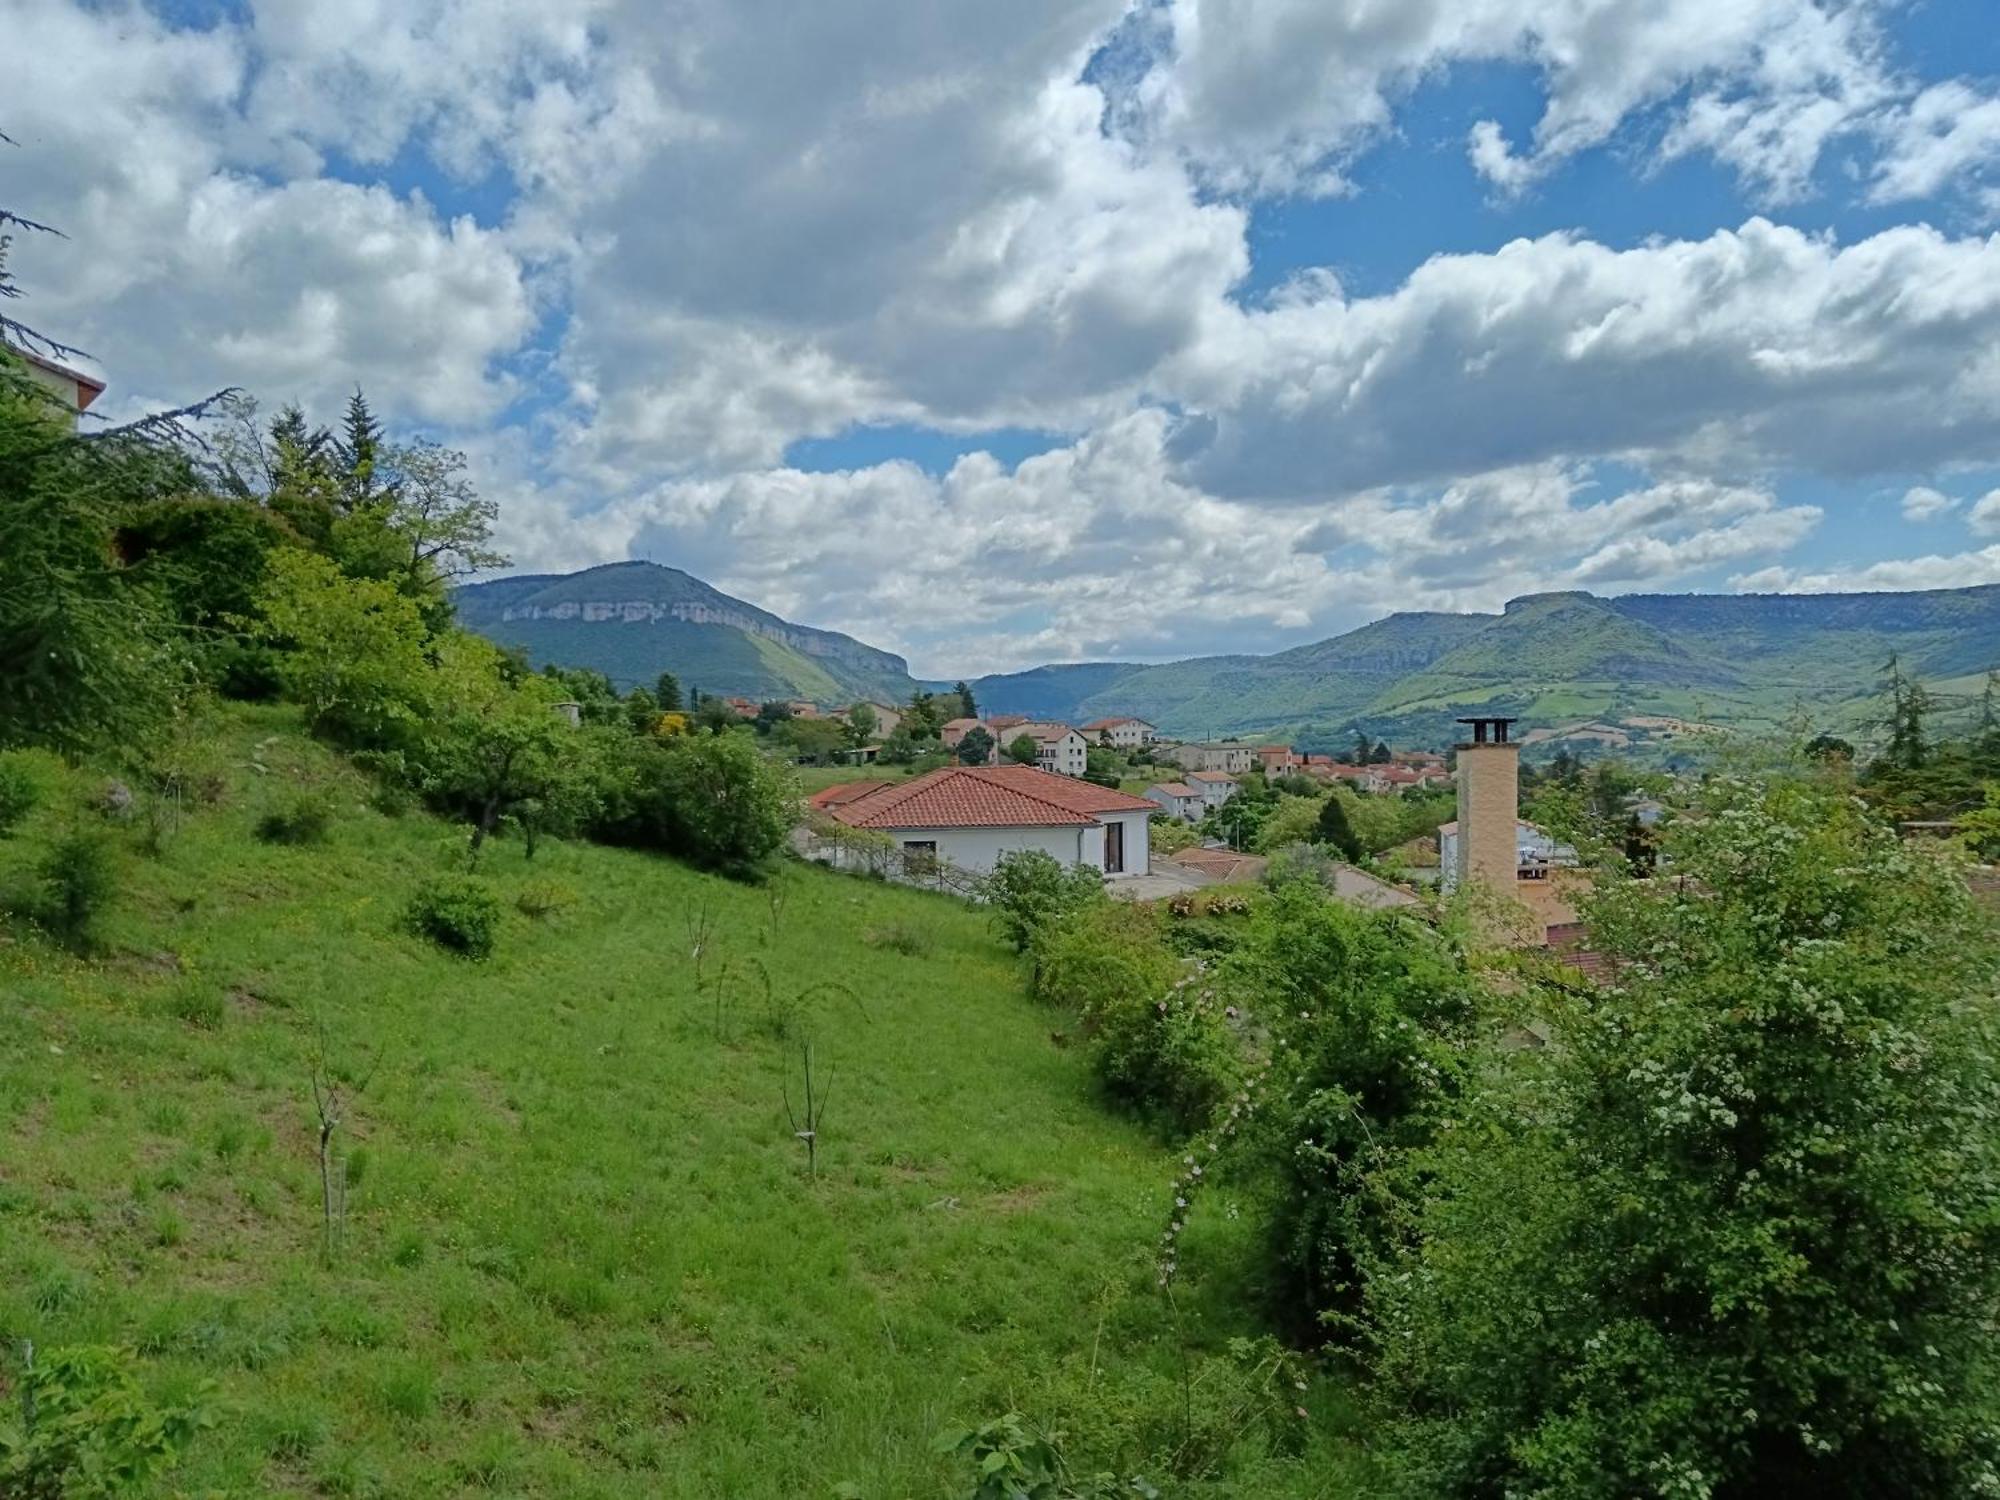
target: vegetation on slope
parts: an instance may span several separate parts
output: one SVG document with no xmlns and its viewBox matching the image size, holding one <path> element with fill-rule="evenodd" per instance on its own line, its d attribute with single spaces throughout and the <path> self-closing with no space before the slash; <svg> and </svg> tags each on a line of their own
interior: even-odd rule
<svg viewBox="0 0 2000 1500">
<path fill-rule="evenodd" d="M 494 957 L 475 964 L 420 940 L 402 922 L 411 891 L 463 865 L 462 836 L 425 816 L 379 812 L 376 788 L 301 736 L 292 710 L 232 709 L 214 739 L 213 804 L 191 809 L 149 858 L 143 816 L 113 828 L 118 890 L 88 958 L 65 955 L 17 924 L 0 943 L 8 1023 L 0 1050 L 0 1339 L 137 1345 L 148 1385 L 171 1396 L 213 1380 L 219 1423 L 194 1443 L 171 1484 L 189 1493 L 805 1496 L 851 1479 L 868 1495 L 952 1494 L 957 1461 L 930 1451 L 940 1430 L 1016 1409 L 1059 1431 L 1078 1460 L 1141 1471 L 1183 1445 L 1180 1354 L 1148 1256 L 1172 1154 L 1095 1103 L 1082 1053 L 1061 1049 L 980 913 L 945 899 L 796 867 L 749 888 L 642 855 L 569 844 L 495 850 L 483 868 L 506 905 Z M 1258 1389 L 1225 1340 L 1257 1333 L 1232 1274 L 1182 1308 L 1196 1358 L 1195 1435 L 1220 1453 L 1216 1493 L 1317 1494 L 1348 1464 L 1333 1423 L 1298 1424 L 1296 1460 L 1226 1431 Z M 0 851 L 0 891 L 17 892 L 104 778 L 36 759 L 41 807 Z M 311 1075 L 318 1058 L 351 1099 L 335 1139 L 347 1204 L 337 1251 L 325 1253 Z M 786 1117 L 807 1035 L 830 1096 L 813 1180 Z M 335 810 L 325 843 L 262 843 L 252 830 L 304 792 Z M 1248 1253 L 1243 1227 L 1219 1220 L 1205 1252 L 1219 1270 Z"/>
</svg>

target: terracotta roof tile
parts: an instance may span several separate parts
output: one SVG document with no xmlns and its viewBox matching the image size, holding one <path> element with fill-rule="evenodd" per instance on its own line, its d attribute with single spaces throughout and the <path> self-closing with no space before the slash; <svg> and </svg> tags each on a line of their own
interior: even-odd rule
<svg viewBox="0 0 2000 1500">
<path fill-rule="evenodd" d="M 1090 826 L 1100 813 L 1156 810 L 1153 802 L 1033 768 L 1017 767 L 949 767 L 840 804 L 814 804 L 849 826 L 880 829 L 969 827 Z"/>
</svg>

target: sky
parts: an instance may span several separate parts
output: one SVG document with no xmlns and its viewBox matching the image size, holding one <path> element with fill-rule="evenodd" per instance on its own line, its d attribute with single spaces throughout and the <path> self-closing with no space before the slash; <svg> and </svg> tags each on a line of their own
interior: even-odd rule
<svg viewBox="0 0 2000 1500">
<path fill-rule="evenodd" d="M 824 6 L 737 0 L 0 0 L 15 67 L 0 102 L 0 204 L 66 231 L 13 245 L 23 316 L 99 360 L 112 416 L 181 403 L 228 384 L 331 421 L 358 384 L 390 425 L 467 451 L 517 569 L 558 572 L 634 556 L 674 565 L 793 620 L 847 631 L 942 679 L 1056 661 L 1280 650 L 1404 609 L 1492 610 L 1522 593 L 1922 588 L 2000 582 L 2000 35 L 1989 0 L 853 0 Z"/>
</svg>

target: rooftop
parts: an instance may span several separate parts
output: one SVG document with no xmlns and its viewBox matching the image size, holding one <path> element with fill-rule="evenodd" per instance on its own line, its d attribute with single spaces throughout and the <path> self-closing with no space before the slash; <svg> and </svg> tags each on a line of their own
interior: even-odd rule
<svg viewBox="0 0 2000 1500">
<path fill-rule="evenodd" d="M 830 788 L 811 799 L 812 806 L 848 826 L 881 830 L 974 827 L 1091 826 L 1101 814 L 1126 811 L 1154 812 L 1154 802 L 1025 766 L 1001 767 L 946 767 L 904 783 L 864 782 Z"/>
</svg>

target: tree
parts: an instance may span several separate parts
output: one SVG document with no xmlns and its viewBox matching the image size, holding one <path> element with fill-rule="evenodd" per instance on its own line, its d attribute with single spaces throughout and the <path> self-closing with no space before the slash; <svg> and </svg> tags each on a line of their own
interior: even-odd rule
<svg viewBox="0 0 2000 1500">
<path fill-rule="evenodd" d="M 2000 1298 L 2000 1149 L 1992 936 L 1954 867 L 1934 850 L 1904 844 L 1845 795 L 1813 784 L 1752 785 L 1718 778 L 1693 815 L 1662 830 L 1675 880 L 1610 880 L 1585 907 L 1594 945 L 1615 967 L 1615 983 L 1583 987 L 1556 978 L 1539 993 L 1550 1046 L 1491 1064 L 1488 1090 L 1423 1163 L 1432 1185 L 1411 1225 L 1414 1250 L 1368 1281 L 1382 1389 L 1412 1415 L 1394 1432 L 1408 1494 L 1962 1496 L 1980 1492 L 2000 1459 L 1990 1400 L 2000 1363 L 1990 1329 Z"/>
<path fill-rule="evenodd" d="M 69 754 L 147 739 L 165 722 L 187 671 L 182 641 L 156 595 L 127 576 L 116 556 L 115 539 L 122 521 L 134 508 L 176 492 L 187 480 L 186 466 L 138 441 L 87 444 L 72 433 L 70 414 L 24 379 L 0 381 L 0 746 L 41 744 Z M 0 376 L 21 372 L 17 358 L 0 345 Z"/>
<path fill-rule="evenodd" d="M 1322 798 L 1316 794 L 1307 796 L 1281 795 L 1259 831 L 1258 846 L 1260 852 L 1271 853 L 1294 845 L 1314 842 L 1318 839 L 1322 810 Z"/>
<path fill-rule="evenodd" d="M 381 425 L 358 385 L 349 400 L 343 420 L 343 434 L 337 445 L 340 468 L 340 485 L 345 497 L 345 508 L 351 511 L 364 510 L 394 499 L 396 486 L 393 481 L 384 482 L 385 437 Z"/>
<path fill-rule="evenodd" d="M 1882 758 L 1889 768 L 1905 771 L 1922 770 L 1928 757 L 1925 723 L 1933 702 L 1921 683 L 1903 673 L 1897 656 L 1892 655 L 1885 667 L 1884 691 L 1889 698 L 1888 739 Z"/>
<path fill-rule="evenodd" d="M 436 688 L 417 757 L 420 786 L 433 801 L 473 823 L 468 857 L 476 863 L 484 844 L 506 817 L 517 817 L 529 805 L 545 806 L 555 801 L 554 786 L 574 765 L 579 734 L 553 709 L 561 688 L 547 678 L 533 676 L 510 686 L 498 670 L 497 652 L 484 640 L 456 632 L 440 644 Z"/>
<path fill-rule="evenodd" d="M 466 475 L 467 460 L 464 454 L 425 440 L 388 449 L 387 463 L 395 479 L 372 503 L 387 506 L 387 525 L 401 540 L 404 549 L 406 586 L 415 593 L 479 572 L 508 566 L 509 559 L 490 545 L 498 504 L 479 495 Z"/>
<path fill-rule="evenodd" d="M 1336 851 L 1344 859 L 1351 863 L 1359 861 L 1363 854 L 1362 846 L 1349 821 L 1344 801 L 1337 793 L 1328 796 L 1319 811 L 1317 822 L 1318 841 Z"/>
<path fill-rule="evenodd" d="M 1120 759 L 1108 749 L 1092 748 L 1086 751 L 1086 769 L 1083 779 L 1093 784 L 1116 790 L 1121 786 Z"/>
<path fill-rule="evenodd" d="M 1037 743 L 1031 735 L 1020 734 L 1008 744 L 1006 752 L 1009 758 L 1016 763 L 1026 765 L 1034 765 L 1038 762 L 1039 752 Z"/>
<path fill-rule="evenodd" d="M 957 746 L 957 757 L 962 764 L 981 767 L 989 762 L 995 748 L 994 737 L 984 726 L 975 726 L 968 730 Z"/>
<path fill-rule="evenodd" d="M 1854 755 L 1854 747 L 1849 741 L 1822 731 L 1806 743 L 1802 752 L 1808 759 L 1824 764 L 1840 761 L 1852 762 Z"/>
<path fill-rule="evenodd" d="M 753 722 L 758 733 L 767 734 L 795 718 L 795 711 L 788 701 L 774 700 L 761 704 Z"/>
<path fill-rule="evenodd" d="M 1352 764 L 1359 766 L 1368 764 L 1372 753 L 1372 747 L 1364 732 L 1358 731 L 1354 749 L 1351 753 Z"/>
<path fill-rule="evenodd" d="M 742 721 L 727 701 L 711 696 L 700 698 L 694 710 L 694 721 L 697 727 L 712 735 L 721 735 L 736 727 Z"/>
<path fill-rule="evenodd" d="M 426 652 L 429 635 L 418 603 L 384 582 L 346 577 L 331 561 L 300 549 L 286 548 L 273 556 L 258 601 L 265 639 L 281 649 L 279 672 L 289 695 L 304 705 L 313 728 L 354 747 L 382 749 L 408 741 L 427 710 L 432 668 Z"/>
<path fill-rule="evenodd" d="M 960 680 L 955 684 L 954 693 L 959 701 L 958 717 L 978 718 L 978 711 L 973 692 L 967 682 Z"/>
<path fill-rule="evenodd" d="M 682 686 L 673 672 L 664 671 L 659 674 L 654 689 L 655 698 L 662 713 L 674 713 L 683 710 Z"/>
<path fill-rule="evenodd" d="M 1368 759 L 1368 764 L 1388 764 L 1392 762 L 1393 756 L 1385 741 L 1378 740 L 1369 752 Z"/>
<path fill-rule="evenodd" d="M 790 743 L 799 758 L 811 764 L 825 764 L 846 749 L 851 742 L 847 727 L 840 719 L 796 717 L 790 720 L 780 732 Z"/>
<path fill-rule="evenodd" d="M 914 739 L 933 739 L 938 737 L 944 720 L 935 696 L 920 690 L 912 694 L 899 728 L 907 732 Z"/>
<path fill-rule="evenodd" d="M 848 734 L 852 744 L 858 747 L 865 746 L 874 738 L 879 722 L 875 707 L 864 701 L 851 705 L 845 717 Z"/>
</svg>

